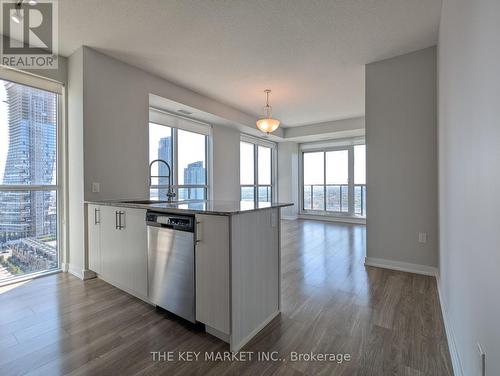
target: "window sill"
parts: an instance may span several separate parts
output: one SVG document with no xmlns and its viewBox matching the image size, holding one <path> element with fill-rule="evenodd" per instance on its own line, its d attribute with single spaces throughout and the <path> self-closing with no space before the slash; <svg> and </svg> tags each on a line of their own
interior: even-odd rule
<svg viewBox="0 0 500 376">
<path fill-rule="evenodd" d="M 22 275 L 17 277 L 12 277 L 7 279 L 2 282 L 0 282 L 0 287 L 3 287 L 9 285 L 27 281 L 54 274 L 56 274 L 61 272 L 63 271 L 59 268 L 55 269 L 52 269 L 44 271 L 36 272 L 31 273 Z"/>
</svg>

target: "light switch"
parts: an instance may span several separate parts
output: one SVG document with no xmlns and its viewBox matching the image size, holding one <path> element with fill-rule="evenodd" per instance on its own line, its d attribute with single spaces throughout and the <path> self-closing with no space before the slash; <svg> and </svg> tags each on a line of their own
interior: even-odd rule
<svg viewBox="0 0 500 376">
<path fill-rule="evenodd" d="M 95 193 L 99 193 L 100 191 L 100 183 L 96 182 L 93 182 L 92 185 L 92 192 Z"/>
</svg>

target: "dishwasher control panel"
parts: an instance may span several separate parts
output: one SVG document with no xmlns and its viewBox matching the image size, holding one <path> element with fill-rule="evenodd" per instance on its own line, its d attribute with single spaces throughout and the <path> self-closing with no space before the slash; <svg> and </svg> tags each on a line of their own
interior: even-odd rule
<svg viewBox="0 0 500 376">
<path fill-rule="evenodd" d="M 177 230 L 183 231 L 194 232 L 194 217 L 185 215 L 175 215 L 163 213 L 148 211 L 146 215 L 146 221 L 148 226 L 153 226 L 171 228 Z"/>
</svg>

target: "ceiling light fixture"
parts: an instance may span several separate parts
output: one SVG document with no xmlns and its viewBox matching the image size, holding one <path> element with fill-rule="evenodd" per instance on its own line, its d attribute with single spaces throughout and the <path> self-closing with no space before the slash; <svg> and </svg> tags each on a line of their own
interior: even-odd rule
<svg viewBox="0 0 500 376">
<path fill-rule="evenodd" d="M 29 5 L 33 6 L 37 5 L 37 1 L 35 0 L 30 0 L 28 1 Z"/>
<path fill-rule="evenodd" d="M 280 121 L 276 119 L 272 118 L 272 108 L 269 104 L 269 94 L 272 92 L 269 88 L 264 91 L 266 94 L 266 104 L 263 109 L 264 117 L 258 120 L 256 123 L 257 128 L 263 132 L 269 134 L 275 131 L 280 125 Z"/>
</svg>

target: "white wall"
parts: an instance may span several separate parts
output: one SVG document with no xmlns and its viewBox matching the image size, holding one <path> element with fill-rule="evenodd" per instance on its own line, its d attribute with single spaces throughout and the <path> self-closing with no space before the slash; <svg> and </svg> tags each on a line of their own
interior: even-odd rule
<svg viewBox="0 0 500 376">
<path fill-rule="evenodd" d="M 65 263 L 69 263 L 69 269 L 72 273 L 82 277 L 84 272 L 84 208 L 83 204 L 84 196 L 83 161 L 83 105 L 83 69 L 82 50 L 80 49 L 68 59 L 69 70 L 67 95 L 68 99 L 67 147 L 68 183 L 68 228 L 68 253 Z"/>
<path fill-rule="evenodd" d="M 216 200 L 227 200 L 240 201 L 240 134 L 237 130 L 222 126 L 213 126 L 213 137 L 213 199 Z"/>
<path fill-rule="evenodd" d="M 278 144 L 278 159 L 277 163 L 278 177 L 278 201 L 283 202 L 289 202 L 294 203 L 294 207 L 287 207 L 282 209 L 282 216 L 286 218 L 293 218 L 297 217 L 298 211 L 298 173 L 299 175 L 298 169 L 299 153 L 298 144 L 294 142 L 282 142 Z"/>
<path fill-rule="evenodd" d="M 366 65 L 366 117 L 367 171 L 367 257 L 434 267 L 438 261 L 437 159 L 436 122 L 436 49 L 433 47 L 412 53 Z M 429 240 L 424 244 L 418 242 L 418 232 L 426 232 Z"/>
<path fill-rule="evenodd" d="M 455 348 L 463 366 L 463 375 L 470 376 L 480 375 L 480 360 L 476 344 L 480 342 L 486 353 L 486 375 L 500 375 L 500 331 L 498 323 L 500 316 L 500 222 L 499 218 L 500 206 L 500 76 L 498 66 L 500 59 L 500 0 L 443 0 L 439 41 L 439 161 L 440 231 L 440 289 L 451 333 L 455 340 L 450 345 L 453 356 Z"/>
<path fill-rule="evenodd" d="M 102 199 L 143 198 L 148 197 L 148 168 L 149 158 L 147 152 L 148 135 L 147 131 L 149 98 L 150 93 L 166 98 L 171 99 L 230 120 L 248 122 L 255 119 L 233 109 L 162 79 L 125 63 L 84 47 L 83 50 L 84 106 L 85 200 Z M 223 126 L 215 125 L 213 135 L 213 193 L 215 199 L 239 200 L 239 132 Z M 95 193 L 91 191 L 92 182 L 100 182 L 101 193 Z"/>
</svg>

